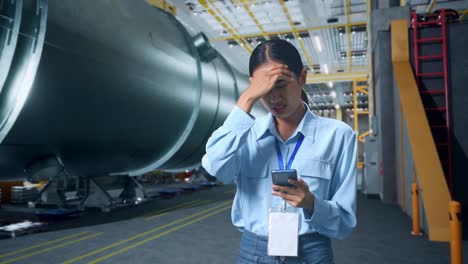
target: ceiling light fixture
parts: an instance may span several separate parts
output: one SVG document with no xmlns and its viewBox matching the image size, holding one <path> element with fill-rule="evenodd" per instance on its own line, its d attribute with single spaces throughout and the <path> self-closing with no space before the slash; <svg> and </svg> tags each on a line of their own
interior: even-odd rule
<svg viewBox="0 0 468 264">
<path fill-rule="evenodd" d="M 336 104 L 335 107 L 335 109 L 338 109 L 336 110 L 340 109 L 340 105 L 338 104 Z"/>
<path fill-rule="evenodd" d="M 315 35 L 314 38 L 314 42 L 315 46 L 318 51 L 318 52 L 322 52 L 322 47 L 321 42 L 319 36 Z"/>
<path fill-rule="evenodd" d="M 323 72 L 327 74 L 329 73 L 328 67 L 327 64 L 324 64 L 323 67 Z"/>
<path fill-rule="evenodd" d="M 330 87 L 328 88 L 333 88 L 333 82 L 330 81 L 326 84 Z"/>
<path fill-rule="evenodd" d="M 331 97 L 336 98 L 336 92 L 334 91 L 333 90 L 330 94 Z"/>
</svg>

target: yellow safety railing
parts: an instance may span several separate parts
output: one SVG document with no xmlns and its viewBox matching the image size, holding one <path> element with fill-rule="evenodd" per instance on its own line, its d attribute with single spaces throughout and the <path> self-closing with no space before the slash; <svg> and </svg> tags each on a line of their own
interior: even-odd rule
<svg viewBox="0 0 468 264">
<path fill-rule="evenodd" d="M 358 140 L 361 142 L 364 142 L 364 138 L 370 135 L 370 131 L 370 130 L 363 133 L 358 136 Z"/>
<path fill-rule="evenodd" d="M 427 9 L 426 8 L 426 13 L 430 13 L 432 12 L 434 8 L 436 3 L 437 3 L 437 0 L 432 0 Z"/>
<path fill-rule="evenodd" d="M 460 16 L 459 18 L 460 22 L 463 22 L 468 13 L 468 10 L 462 10 L 458 11 Z"/>
</svg>

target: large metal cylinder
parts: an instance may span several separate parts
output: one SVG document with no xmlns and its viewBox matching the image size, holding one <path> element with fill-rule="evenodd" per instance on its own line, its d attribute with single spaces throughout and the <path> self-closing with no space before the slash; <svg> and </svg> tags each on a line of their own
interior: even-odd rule
<svg viewBox="0 0 468 264">
<path fill-rule="evenodd" d="M 8 100 L 4 92 L 8 79 L 0 94 L 0 118 L 8 112 L 6 105 L 19 109 L 18 114 L 7 119 L 12 128 L 0 126 L 0 177 L 16 178 L 25 177 L 24 168 L 30 163 L 47 156 L 58 156 L 70 174 L 85 176 L 112 174 L 138 175 L 154 169 L 182 169 L 198 166 L 207 140 L 212 131 L 221 125 L 236 102 L 240 90 L 247 87 L 247 79 L 229 66 L 220 55 L 215 58 L 202 50 L 207 48 L 202 39 L 190 36 L 180 23 L 170 15 L 140 0 L 81 0 L 37 1 L 29 6 L 23 6 L 20 32 L 28 18 L 40 29 L 40 17 L 34 11 L 42 4 L 42 16 L 47 11 L 47 24 L 44 42 L 36 41 L 35 48 L 43 51 L 36 71 L 32 65 L 34 83 L 27 88 L 23 82 L 21 97 L 27 99 L 23 106 L 20 99 Z M 21 74 L 15 65 L 34 64 L 34 54 L 18 55 L 22 33 L 20 35 L 8 78 Z M 9 89 L 14 94 L 20 91 L 12 85 Z M 40 39 L 40 33 L 36 32 L 35 39 Z"/>
</svg>

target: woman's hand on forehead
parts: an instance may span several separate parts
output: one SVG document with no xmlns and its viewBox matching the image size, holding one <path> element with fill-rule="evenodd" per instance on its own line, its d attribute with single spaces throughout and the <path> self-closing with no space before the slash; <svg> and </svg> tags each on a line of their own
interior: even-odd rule
<svg viewBox="0 0 468 264">
<path fill-rule="evenodd" d="M 289 70 L 287 65 L 281 64 L 265 64 L 264 66 L 260 67 L 253 72 L 253 77 L 249 78 L 251 84 L 249 88 L 255 89 L 259 93 L 254 93 L 258 96 L 257 100 L 265 95 L 276 86 L 277 86 L 279 82 L 284 81 L 288 82 L 296 81 L 295 75 Z"/>
<path fill-rule="evenodd" d="M 249 77 L 250 83 L 249 89 L 251 90 L 252 94 L 257 100 L 264 96 L 269 92 L 282 81 L 291 82 L 296 80 L 295 75 L 288 69 L 287 65 L 279 64 L 270 65 L 272 64 L 267 64 L 254 70 L 253 77 Z"/>
<path fill-rule="evenodd" d="M 250 112 L 253 104 L 261 98 L 265 96 L 274 88 L 280 85 L 282 86 L 282 82 L 287 82 L 287 84 L 297 80 L 296 76 L 289 70 L 287 65 L 276 63 L 267 63 L 259 67 L 253 72 L 253 76 L 249 78 L 250 84 L 248 88 L 244 92 L 239 99 L 237 105 L 246 112 Z"/>
</svg>

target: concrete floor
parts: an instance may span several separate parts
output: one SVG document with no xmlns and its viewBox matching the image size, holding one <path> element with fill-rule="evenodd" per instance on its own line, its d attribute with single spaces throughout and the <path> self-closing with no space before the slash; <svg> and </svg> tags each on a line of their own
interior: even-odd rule
<svg viewBox="0 0 468 264">
<path fill-rule="evenodd" d="M 162 199 L 158 198 L 137 207 L 117 209 L 107 214 L 97 211 L 88 211 L 78 218 L 49 224 L 49 231 L 27 235 L 11 239 L 0 240 L 0 263 L 157 263 L 161 264 L 172 263 L 235 263 L 239 248 L 240 234 L 232 225 L 230 219 L 230 205 L 234 192 L 234 186 L 224 186 L 195 192 L 189 195 L 183 194 L 171 199 Z M 378 200 L 368 199 L 359 194 L 358 199 L 358 226 L 353 234 L 345 241 L 333 241 L 336 263 L 450 263 L 448 243 L 436 243 L 428 241 L 426 237 L 412 237 L 409 232 L 410 228 L 410 219 L 396 206 L 384 205 Z M 468 245 L 465 241 L 464 249 L 467 253 Z M 0 216 L 6 214 L 4 210 Z"/>
</svg>

